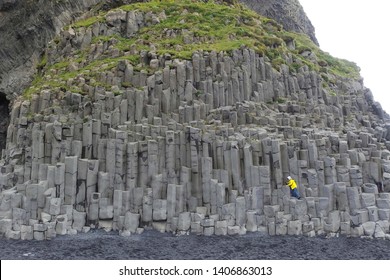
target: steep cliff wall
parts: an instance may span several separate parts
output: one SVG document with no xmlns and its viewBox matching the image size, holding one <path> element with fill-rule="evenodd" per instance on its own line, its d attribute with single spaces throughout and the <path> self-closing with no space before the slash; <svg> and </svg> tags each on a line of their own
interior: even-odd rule
<svg viewBox="0 0 390 280">
<path fill-rule="evenodd" d="M 248 231 L 259 231 L 273 235 L 337 235 L 389 237 L 390 203 L 390 128 L 379 115 L 369 91 L 363 85 L 356 66 L 346 61 L 334 59 L 319 49 L 305 37 L 283 31 L 277 24 L 240 7 L 231 7 L 193 1 L 165 2 L 155 1 L 149 4 L 128 5 L 76 23 L 65 30 L 47 48 L 40 64 L 41 72 L 27 91 L 13 103 L 7 138 L 7 149 L 3 151 L 0 173 L 0 233 L 15 239 L 49 239 L 58 235 L 71 234 L 97 227 L 116 230 L 125 235 L 141 232 L 146 226 L 162 231 L 211 235 L 242 234 Z M 297 179 L 302 200 L 293 199 L 284 183 L 287 174 Z"/>
<path fill-rule="evenodd" d="M 46 0 L 32 1 L 4 0 L 0 2 L 0 119 L 2 120 L 0 124 L 0 147 L 5 148 L 5 140 L 9 117 L 8 103 L 18 95 L 31 83 L 33 75 L 38 71 L 37 67 L 47 44 L 51 40 L 58 34 L 61 28 L 73 22 L 76 18 L 92 16 L 97 9 L 109 9 L 120 5 L 124 2 L 131 3 L 140 1 L 129 1 L 111 0 L 107 1 L 95 0 L 66 0 L 58 1 Z"/>
<path fill-rule="evenodd" d="M 41 0 L 37 1 L 4 1 L 0 8 L 0 41 L 0 92 L 4 94 L 8 94 L 9 99 L 13 93 L 21 92 L 31 80 L 31 76 L 36 69 L 36 65 L 46 45 L 62 27 L 68 24 L 79 15 L 84 12 L 100 1 L 96 0 L 56 1 Z"/>
<path fill-rule="evenodd" d="M 0 117 L 3 121 L 0 125 L 0 149 L 4 148 L 9 117 L 8 112 L 9 100 L 13 99 L 31 83 L 33 75 L 38 71 L 37 66 L 40 62 L 43 51 L 47 44 L 62 28 L 81 16 L 92 16 L 97 9 L 106 10 L 126 3 L 141 2 L 146 2 L 141 0 L 114 0 L 106 1 L 96 0 L 56 1 L 46 0 L 34 1 L 2 0 L 0 4 Z M 250 7 L 264 15 L 269 16 L 282 23 L 286 29 L 306 33 L 315 41 L 314 32 L 310 28 L 310 24 L 299 4 L 294 1 L 281 2 L 277 1 L 242 1 Z M 93 11 L 85 13 L 92 9 Z"/>
<path fill-rule="evenodd" d="M 66 25 L 70 24 L 73 20 L 89 10 L 97 4 L 104 5 L 106 9 L 111 8 L 125 3 L 138 2 L 145 2 L 141 0 L 112 0 L 108 1 L 94 0 L 71 0 L 56 1 L 46 0 L 32 1 L 2 0 L 0 6 L 0 94 L 6 94 L 10 100 L 13 93 L 18 93 L 28 85 L 34 72 L 43 50 L 49 40 L 53 39 L 60 29 Z M 288 30 L 305 33 L 315 42 L 317 43 L 314 33 L 314 29 L 297 0 L 285 0 L 281 1 L 265 0 L 257 1 L 243 0 L 239 2 L 244 3 L 261 14 L 274 19 L 282 24 Z"/>
<path fill-rule="evenodd" d="M 315 35 L 315 29 L 310 20 L 306 15 L 303 9 L 298 0 L 280 0 L 276 1 L 264 0 L 239 0 L 243 3 L 249 7 L 260 14 L 273 19 L 282 24 L 285 29 L 291 31 L 302 33 L 308 35 L 314 43 L 319 44 Z"/>
</svg>

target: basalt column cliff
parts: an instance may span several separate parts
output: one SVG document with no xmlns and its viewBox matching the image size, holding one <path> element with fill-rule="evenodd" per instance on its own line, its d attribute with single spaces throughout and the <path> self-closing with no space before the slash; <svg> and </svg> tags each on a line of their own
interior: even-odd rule
<svg viewBox="0 0 390 280">
<path fill-rule="evenodd" d="M 390 201 L 390 128 L 387 115 L 364 86 L 357 66 L 351 62 L 334 58 L 317 47 L 313 30 L 296 30 L 261 15 L 234 1 L 152 1 L 136 3 L 114 1 L 109 3 L 83 1 L 78 19 L 63 25 L 61 30 L 52 32 L 33 65 L 34 73 L 28 87 L 7 91 L 10 104 L 5 146 L 2 153 L 0 180 L 0 234 L 13 239 L 50 239 L 57 235 L 74 234 L 96 228 L 118 231 L 122 235 L 140 233 L 146 228 L 169 232 L 211 235 L 232 235 L 258 231 L 272 235 L 335 235 L 389 237 Z M 291 198 L 285 179 L 289 175 L 296 179 L 302 199 Z M 2 66 L 2 75 L 23 64 L 11 59 L 15 66 Z M 300 5 L 295 1 L 283 1 L 285 7 Z M 274 8 L 273 1 L 257 1 Z"/>
</svg>

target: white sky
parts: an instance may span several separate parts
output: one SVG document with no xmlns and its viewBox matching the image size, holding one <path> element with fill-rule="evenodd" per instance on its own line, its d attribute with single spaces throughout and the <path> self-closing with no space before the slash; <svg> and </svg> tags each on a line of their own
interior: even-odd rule
<svg viewBox="0 0 390 280">
<path fill-rule="evenodd" d="M 305 11 L 315 28 L 316 32 L 316 36 L 319 42 L 321 49 L 336 57 L 343 58 L 355 62 L 361 69 L 361 75 L 364 79 L 364 85 L 372 91 L 375 100 L 380 102 L 383 109 L 390 114 L 390 31 L 390 0 L 299 0 Z"/>
</svg>

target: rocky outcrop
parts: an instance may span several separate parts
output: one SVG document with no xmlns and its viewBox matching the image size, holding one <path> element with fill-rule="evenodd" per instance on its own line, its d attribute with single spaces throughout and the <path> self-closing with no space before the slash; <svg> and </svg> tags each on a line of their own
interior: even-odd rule
<svg viewBox="0 0 390 280">
<path fill-rule="evenodd" d="M 30 83 L 43 50 L 47 44 L 61 28 L 75 18 L 77 12 L 84 12 L 97 1 L 60 1 L 30 1 L 4 0 L 0 2 L 0 89 L 0 116 L 1 120 L 0 129 L 0 147 L 5 149 L 5 141 L 9 118 L 8 102 L 22 92 L 25 87 Z"/>
<path fill-rule="evenodd" d="M 31 83 L 33 75 L 37 72 L 37 66 L 42 58 L 42 53 L 48 42 L 55 37 L 63 27 L 69 24 L 79 17 L 85 17 L 93 15 L 93 11 L 87 12 L 99 4 L 101 9 L 109 9 L 126 3 L 139 2 L 144 2 L 141 0 L 112 0 L 108 1 L 94 0 L 76 0 L 52 1 L 46 0 L 34 1 L 2 0 L 0 3 L 0 32 L 1 36 L 0 51 L 0 103 L 0 108 L 7 108 L 9 101 L 13 99 L 19 94 Z M 254 1 L 242 1 L 257 11 L 278 20 L 283 19 L 283 24 L 287 30 L 293 30 L 306 33 L 315 41 L 314 32 L 307 28 L 309 20 L 304 16 L 304 12 L 298 9 L 296 13 L 287 13 L 286 4 L 275 3 L 271 5 L 271 1 L 265 1 L 268 3 L 250 3 Z M 9 118 L 4 112 L 8 112 L 8 109 L 0 110 L 0 116 L 4 123 L 0 128 L 0 134 L 5 136 L 0 138 L 0 148 L 5 146 L 4 140 L 6 133 L 7 122 Z M 282 17 L 275 17 L 275 15 L 282 15 Z M 294 3 L 293 7 L 299 7 Z"/>
<path fill-rule="evenodd" d="M 285 29 L 291 31 L 302 33 L 308 35 L 314 43 L 318 45 L 317 39 L 315 35 L 315 29 L 310 20 L 306 15 L 303 9 L 298 0 L 280 0 L 276 1 L 264 0 L 239 0 L 243 3 L 260 14 L 273 19 L 282 24 Z"/>
<path fill-rule="evenodd" d="M 124 1 L 112 0 L 108 1 L 94 0 L 74 0 L 54 1 L 48 0 L 32 1 L 4 0 L 0 2 L 0 106 L 0 115 L 2 122 L 0 125 L 0 147 L 4 148 L 7 123 L 9 117 L 7 114 L 9 101 L 15 98 L 31 83 L 33 75 L 37 72 L 37 67 L 47 43 L 51 40 L 60 32 L 61 28 L 69 24 L 79 17 L 87 17 L 92 15 L 93 11 L 87 12 L 98 4 L 102 4 L 103 8 L 108 9 L 123 4 L 123 2 L 138 2 L 136 1 Z"/>
<path fill-rule="evenodd" d="M 53 1 L 49 0 L 31 1 L 4 0 L 0 2 L 0 32 L 1 36 L 0 53 L 0 92 L 7 94 L 10 100 L 13 93 L 20 93 L 31 81 L 31 77 L 35 71 L 43 50 L 48 42 L 59 32 L 61 28 L 70 23 L 76 18 L 87 11 L 93 6 L 102 1 L 99 0 L 77 0 Z"/>
<path fill-rule="evenodd" d="M 47 0 L 33 1 L 4 0 L 0 2 L 0 32 L 1 36 L 0 53 L 0 92 L 8 95 L 8 99 L 12 99 L 12 94 L 20 92 L 31 82 L 31 78 L 36 70 L 36 66 L 41 58 L 42 51 L 46 45 L 59 31 L 63 27 L 71 23 L 73 20 L 89 10 L 97 4 L 101 4 L 107 9 L 126 3 L 137 2 L 142 2 L 144 1 L 118 0 L 103 1 L 99 0 L 77 0 L 51 1 Z M 274 19 L 282 24 L 288 30 L 300 32 L 307 34 L 313 41 L 317 43 L 314 33 L 314 29 L 297 0 L 271 1 L 256 1 L 243 0 L 241 1 L 261 14 Z"/>
<path fill-rule="evenodd" d="M 293 58 L 287 55 L 285 64 L 274 67 L 268 57 L 244 46 L 231 52 L 195 51 L 190 60 L 174 59 L 168 54 L 158 54 L 152 49 L 139 51 L 130 45 L 123 54 L 117 44 L 120 38 L 137 38 L 138 31 L 159 23 L 166 18 L 165 12 L 158 13 L 128 10 L 114 10 L 89 26 L 65 30 L 47 50 L 47 74 L 55 80 L 62 59 L 82 53 L 91 61 L 101 58 L 114 58 L 114 64 L 100 64 L 99 71 L 90 76 L 91 68 L 81 71 L 84 59 L 76 59 L 66 66 L 68 71 L 80 71 L 66 80 L 66 88 L 48 86 L 28 99 L 19 98 L 13 104 L 0 175 L 0 233 L 15 239 L 49 239 L 59 235 L 88 231 L 92 226 L 116 230 L 125 235 L 142 232 L 142 228 L 150 227 L 163 232 L 228 235 L 259 231 L 273 235 L 336 235 L 389 237 L 390 205 L 390 127 L 374 112 L 369 92 L 359 79 L 339 78 L 333 88 L 324 87 L 322 75 L 303 65 L 293 72 Z M 284 183 L 287 174 L 297 180 L 302 200 L 293 199 Z M 378 184 L 383 184 L 384 190 L 378 188 Z M 100 35 L 104 42 L 96 40 Z"/>
</svg>

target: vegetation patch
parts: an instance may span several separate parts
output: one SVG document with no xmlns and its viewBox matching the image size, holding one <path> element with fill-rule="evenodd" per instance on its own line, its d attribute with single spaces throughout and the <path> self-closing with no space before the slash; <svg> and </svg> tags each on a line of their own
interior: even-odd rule
<svg viewBox="0 0 390 280">
<path fill-rule="evenodd" d="M 95 16 L 79 21 L 71 26 L 75 28 L 88 27 L 92 25 L 97 22 L 102 22 L 104 21 L 104 17 L 103 14 L 102 14 Z"/>
<path fill-rule="evenodd" d="M 54 86 L 63 90 L 81 90 L 74 86 L 70 87 L 68 81 L 81 76 L 86 80 L 95 79 L 96 75 L 115 68 L 121 60 L 127 60 L 133 65 L 135 70 L 149 69 L 144 65 L 140 64 L 139 52 L 154 50 L 157 55 L 171 54 L 172 59 L 191 59 L 194 52 L 199 50 L 208 51 L 224 52 L 228 53 L 243 46 L 253 49 L 262 56 L 267 56 L 275 69 L 280 70 L 281 65 L 286 64 L 291 72 L 298 72 L 301 66 L 306 66 L 313 70 L 322 73 L 325 83 L 331 83 L 334 77 L 360 78 L 359 69 L 354 63 L 341 59 L 335 58 L 320 49 L 305 35 L 284 31 L 281 25 L 273 20 L 261 16 L 240 4 L 218 4 L 214 1 L 170 0 L 162 1 L 152 0 L 148 2 L 127 5 L 117 8 L 126 11 L 134 11 L 158 17 L 158 21 L 146 27 L 142 28 L 134 38 L 127 38 L 118 34 L 107 36 L 98 36 L 93 38 L 92 44 L 108 44 L 119 52 L 119 56 L 113 57 L 108 53 L 91 61 L 88 50 L 78 51 L 73 55 L 65 58 L 52 65 L 48 64 L 46 55 L 38 66 L 40 75 L 33 81 L 31 88 L 26 90 L 25 96 L 29 96 L 33 93 L 38 93 L 41 89 Z M 97 11 L 95 16 L 77 22 L 72 25 L 73 29 L 84 28 L 89 28 L 97 22 L 105 22 L 106 11 Z M 294 63 L 287 63 L 285 57 L 291 57 Z M 74 63 L 77 67 L 71 67 Z"/>
</svg>

